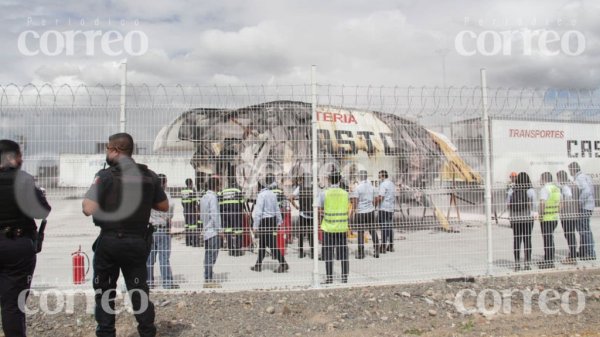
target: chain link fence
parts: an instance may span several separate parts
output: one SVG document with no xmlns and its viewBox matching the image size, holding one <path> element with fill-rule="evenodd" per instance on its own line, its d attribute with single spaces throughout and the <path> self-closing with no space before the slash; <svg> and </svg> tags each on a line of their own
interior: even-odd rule
<svg viewBox="0 0 600 337">
<path fill-rule="evenodd" d="M 514 236 L 532 238 L 531 272 L 541 272 L 549 253 L 551 235 L 541 226 L 540 197 L 544 195 L 541 174 L 549 171 L 555 183 L 558 171 L 566 171 L 568 180 L 557 185 L 574 187 L 568 164 L 576 161 L 591 180 L 590 186 L 577 186 L 597 198 L 600 179 L 600 93 L 596 90 L 570 90 L 461 87 L 457 88 L 320 85 L 308 85 L 245 86 L 128 85 L 123 96 L 122 86 L 23 86 L 9 85 L 0 87 L 0 137 L 19 141 L 24 153 L 24 169 L 33 175 L 46 192 L 53 209 L 49 217 L 44 251 L 39 255 L 33 286 L 66 288 L 91 287 L 91 271 L 82 286 L 72 284 L 72 254 L 80 248 L 91 257 L 91 246 L 100 229 L 81 213 L 81 202 L 97 171 L 103 168 L 108 135 L 124 130 L 132 135 L 136 143 L 134 159 L 167 176 L 167 187 L 175 207 L 171 230 L 170 263 L 175 281 L 184 291 L 202 288 L 204 248 L 186 244 L 186 220 L 181 192 L 189 178 L 200 197 L 209 177 L 218 175 L 225 187 L 239 187 L 246 205 L 242 220 L 224 220 L 222 246 L 214 268 L 218 282 L 225 290 L 317 287 L 325 276 L 324 262 L 320 261 L 323 234 L 317 229 L 316 246 L 311 250 L 310 243 L 315 224 L 299 208 L 298 191 L 309 191 L 311 199 L 329 186 L 327 175 L 335 169 L 342 173 L 342 184 L 352 196 L 363 178 L 359 171 L 366 171 L 366 180 L 373 185 L 373 200 L 380 194 L 379 171 L 386 170 L 395 187 L 392 225 L 393 251 L 374 244 L 388 226 L 376 219 L 370 228 L 351 217 L 348 238 L 349 285 L 395 283 L 469 276 L 512 274 L 520 271 L 515 263 Z M 268 173 L 273 174 L 283 195 L 280 204 L 283 220 L 274 240 L 290 267 L 286 273 L 273 273 L 279 264 L 267 254 L 261 273 L 248 269 L 256 263 L 259 244 L 253 235 L 251 214 L 260 183 Z M 526 212 L 534 223 L 530 233 L 513 232 L 515 212 L 507 208 L 516 187 L 511 173 L 529 175 L 535 195 Z M 564 263 L 570 253 L 566 238 L 576 237 L 575 247 L 579 253 L 583 229 L 576 224 L 564 230 L 560 220 L 553 234 L 555 269 L 574 269 L 574 263 Z M 233 243 L 226 236 L 238 234 L 243 254 L 231 253 Z M 591 215 L 591 233 L 598 233 L 597 212 Z M 562 213 L 560 217 L 587 218 L 578 207 L 573 216 Z M 597 267 L 595 260 L 579 259 L 576 264 Z M 159 289 L 161 277 L 157 265 L 154 276 Z M 340 279 L 340 267 L 336 260 L 333 274 Z M 313 129 L 318 137 L 313 154 Z M 201 224 L 193 235 L 203 236 Z M 318 190 L 311 189 L 313 178 L 317 180 Z M 358 204 L 355 213 L 367 210 Z M 318 163 L 315 178 L 312 162 Z M 489 124 L 489 137 L 483 126 Z M 518 257 L 525 262 L 525 251 Z M 489 155 L 489 171 L 485 163 Z"/>
</svg>

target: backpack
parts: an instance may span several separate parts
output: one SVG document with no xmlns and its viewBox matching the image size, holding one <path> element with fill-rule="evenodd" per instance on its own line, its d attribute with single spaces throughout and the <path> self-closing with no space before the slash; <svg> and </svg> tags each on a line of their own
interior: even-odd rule
<svg viewBox="0 0 600 337">
<path fill-rule="evenodd" d="M 517 213 L 529 213 L 530 209 L 530 203 L 529 198 L 527 194 L 527 189 L 517 188 L 513 192 L 510 204 L 510 211 Z"/>
</svg>

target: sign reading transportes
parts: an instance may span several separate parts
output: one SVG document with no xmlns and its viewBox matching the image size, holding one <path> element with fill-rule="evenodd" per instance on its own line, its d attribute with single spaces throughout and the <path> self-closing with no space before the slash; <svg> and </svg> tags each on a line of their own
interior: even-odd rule
<svg viewBox="0 0 600 337">
<path fill-rule="evenodd" d="M 579 163 L 583 171 L 590 175 L 594 181 L 600 181 L 600 124 L 594 123 L 552 122 L 513 120 L 499 120 L 495 119 L 491 121 L 492 152 L 492 180 L 494 184 L 505 184 L 509 179 L 510 172 L 527 172 L 534 183 L 539 183 L 540 175 L 544 172 L 551 172 L 554 178 L 559 170 L 564 170 L 568 173 L 568 164 L 574 161 Z"/>
</svg>

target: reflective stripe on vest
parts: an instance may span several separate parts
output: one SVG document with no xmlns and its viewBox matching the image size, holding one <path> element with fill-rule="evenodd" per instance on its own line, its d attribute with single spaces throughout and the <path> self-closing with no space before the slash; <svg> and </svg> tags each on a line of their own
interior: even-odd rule
<svg viewBox="0 0 600 337">
<path fill-rule="evenodd" d="M 219 205 L 230 204 L 240 204 L 244 203 L 244 199 L 222 199 L 219 201 Z M 216 194 L 221 198 L 222 198 L 224 194 L 228 193 L 232 193 L 240 194 L 241 196 L 242 191 L 236 188 L 229 188 L 221 191 Z"/>
<path fill-rule="evenodd" d="M 324 232 L 336 233 L 348 231 L 348 214 L 349 206 L 348 193 L 344 190 L 340 188 L 331 188 L 326 190 L 325 194 L 324 209 L 324 215 L 321 227 Z"/>
<path fill-rule="evenodd" d="M 544 214 L 542 220 L 545 221 L 557 221 L 559 218 L 559 206 L 561 193 L 559 188 L 555 185 L 551 184 L 549 187 L 550 192 L 548 198 L 545 202 L 544 207 Z"/>
<path fill-rule="evenodd" d="M 219 202 L 219 205 L 230 204 L 242 204 L 243 202 L 243 200 L 224 200 Z"/>
<path fill-rule="evenodd" d="M 194 200 L 193 196 L 192 198 L 193 190 L 189 189 L 185 189 L 181 190 L 182 200 L 182 202 L 183 204 L 192 203 Z"/>
<path fill-rule="evenodd" d="M 284 194 L 283 190 L 282 190 L 278 188 L 274 188 L 274 189 L 270 190 L 277 196 L 278 206 L 281 207 L 284 200 L 283 199 L 283 194 Z"/>
</svg>

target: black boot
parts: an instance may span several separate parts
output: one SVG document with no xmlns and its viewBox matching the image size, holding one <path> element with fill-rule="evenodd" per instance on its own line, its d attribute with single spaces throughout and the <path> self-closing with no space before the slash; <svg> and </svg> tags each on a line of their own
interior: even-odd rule
<svg viewBox="0 0 600 337">
<path fill-rule="evenodd" d="M 281 273 L 286 272 L 289 268 L 289 264 L 288 266 L 287 262 L 283 262 L 285 263 L 280 263 L 280 264 L 277 269 L 274 270 L 274 273 Z"/>
<path fill-rule="evenodd" d="M 365 246 L 359 246 L 355 257 L 357 259 L 363 259 L 365 258 L 364 247 Z"/>
<path fill-rule="evenodd" d="M 342 262 L 341 260 L 341 265 L 342 269 L 341 278 L 342 283 L 347 283 L 348 279 L 349 269 L 349 261 L 347 260 L 343 260 Z"/>
</svg>

